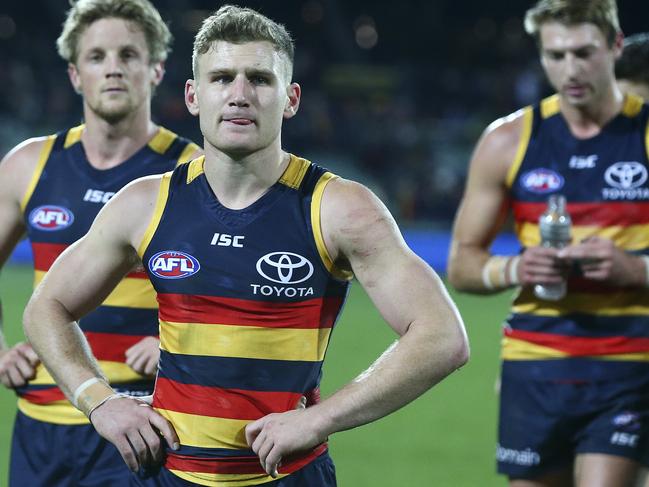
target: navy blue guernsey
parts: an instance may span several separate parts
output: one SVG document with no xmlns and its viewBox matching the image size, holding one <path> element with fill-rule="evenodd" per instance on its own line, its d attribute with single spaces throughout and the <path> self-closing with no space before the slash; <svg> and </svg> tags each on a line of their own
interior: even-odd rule
<svg viewBox="0 0 649 487">
<path fill-rule="evenodd" d="M 128 183 L 140 177 L 163 173 L 173 169 L 180 162 L 184 162 L 198 149 L 196 145 L 163 128 L 144 146 L 129 159 L 111 169 L 97 170 L 89 164 L 81 140 L 84 124 L 66 131 L 48 137 L 27 191 L 21 205 L 34 258 L 35 286 L 40 282 L 55 260 L 67 247 L 86 234 L 98 212 L 113 195 Z M 125 391 L 144 394 L 152 390 L 152 379 L 142 377 L 125 364 L 125 351 L 146 336 L 157 336 L 157 304 L 154 291 L 144 271 L 140 270 L 127 275 L 99 308 L 80 320 L 80 325 L 103 371 L 114 386 Z M 20 398 L 18 404 L 21 411 L 34 419 L 61 424 L 81 424 L 87 422 L 85 416 L 67 401 L 44 367 L 40 364 L 34 379 L 18 391 Z"/>
<path fill-rule="evenodd" d="M 173 424 L 182 443 L 179 451 L 168 451 L 166 467 L 178 477 L 203 485 L 254 485 L 272 480 L 262 469 L 256 455 L 247 446 L 244 431 L 245 425 L 269 413 L 293 410 L 303 394 L 311 404 L 318 400 L 321 369 L 330 335 L 347 295 L 351 275 L 337 268 L 326 251 L 320 228 L 320 204 L 324 188 L 335 176 L 309 161 L 292 156 L 286 170 L 277 183 L 247 209 L 231 210 L 220 204 L 210 188 L 203 169 L 203 157 L 164 176 L 156 209 L 139 251 L 158 296 L 162 357 L 152 405 Z M 279 469 L 280 476 L 288 475 L 326 451 L 325 443 L 286 462 Z"/>
<path fill-rule="evenodd" d="M 524 132 L 519 149 L 519 155 L 508 176 L 517 235 L 523 247 L 540 245 L 538 218 L 545 209 L 548 195 L 558 193 L 565 195 L 573 224 L 572 238 L 575 243 L 594 236 L 611 239 L 617 247 L 631 253 L 649 254 L 649 161 L 647 156 L 649 108 L 639 97 L 628 96 L 620 113 L 604 126 L 599 134 L 589 139 L 576 139 L 561 113 L 558 96 L 543 100 L 538 106 L 523 109 Z M 530 288 L 523 289 L 514 301 L 512 315 L 508 318 L 503 344 L 504 372 L 538 379 L 601 380 L 647 373 L 649 361 L 649 289 L 613 287 L 574 276 L 569 280 L 567 296 L 559 301 L 546 301 L 536 298 Z"/>
</svg>

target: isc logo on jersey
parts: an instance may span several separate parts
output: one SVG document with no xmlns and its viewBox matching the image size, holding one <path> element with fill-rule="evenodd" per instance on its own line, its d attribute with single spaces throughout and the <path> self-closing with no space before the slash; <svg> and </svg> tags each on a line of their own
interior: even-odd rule
<svg viewBox="0 0 649 487">
<path fill-rule="evenodd" d="M 151 257 L 148 263 L 148 267 L 151 273 L 157 277 L 164 279 L 180 279 L 189 277 L 197 273 L 200 269 L 200 264 L 196 258 L 186 253 L 172 250 L 168 250 L 157 253 Z"/>
<path fill-rule="evenodd" d="M 70 226 L 74 220 L 74 216 L 72 212 L 66 208 L 52 205 L 46 205 L 44 206 L 40 206 L 31 211 L 28 218 L 31 226 L 37 229 L 45 231 L 56 231 L 64 229 Z"/>
<path fill-rule="evenodd" d="M 525 189 L 534 193 L 543 194 L 556 191 L 563 187 L 564 183 L 564 178 L 556 172 L 549 169 L 539 168 L 525 173 L 521 178 L 521 183 Z"/>
</svg>

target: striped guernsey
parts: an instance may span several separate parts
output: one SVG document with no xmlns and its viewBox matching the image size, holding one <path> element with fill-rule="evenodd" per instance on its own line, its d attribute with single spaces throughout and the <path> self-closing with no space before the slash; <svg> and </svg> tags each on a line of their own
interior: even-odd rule
<svg viewBox="0 0 649 487">
<path fill-rule="evenodd" d="M 222 206 L 212 192 L 203 170 L 204 158 L 200 158 L 163 176 L 155 213 L 140 247 L 140 254 L 158 295 L 161 348 L 160 368 L 154 395 L 154 407 L 174 425 L 182 444 L 179 451 L 168 451 L 166 468 L 179 477 L 203 485 L 253 485 L 273 480 L 261 468 L 258 458 L 245 442 L 244 427 L 264 415 L 293 409 L 303 394 L 310 405 L 318 401 L 322 364 L 332 330 L 346 298 L 351 275 L 337 268 L 326 251 L 320 227 L 320 204 L 324 188 L 334 175 L 305 160 L 292 156 L 284 174 L 262 197 L 245 209 L 233 210 Z M 280 477 L 293 472 L 326 451 L 325 443 L 283 462 L 279 470 Z"/>
<path fill-rule="evenodd" d="M 583 140 L 574 137 L 559 110 L 559 100 L 556 95 L 523 110 L 524 130 L 516 160 L 508 176 L 517 235 L 523 247 L 539 245 L 538 218 L 545 208 L 548 195 L 554 193 L 565 194 L 573 224 L 573 243 L 596 235 L 610 239 L 620 248 L 631 253 L 649 254 L 649 186 L 648 182 L 649 106 L 631 94 L 625 100 L 622 112 L 608 123 L 597 136 Z M 577 277 L 569 279 L 567 296 L 558 302 L 537 300 L 530 288 L 523 289 L 514 301 L 512 312 L 506 323 L 503 346 L 504 373 L 533 379 L 584 380 L 610 379 L 647 373 L 649 360 L 649 288 L 615 288 Z"/>
<path fill-rule="evenodd" d="M 89 165 L 81 140 L 84 125 L 47 137 L 44 147 L 27 191 L 21 203 L 28 235 L 33 252 L 36 285 L 40 282 L 55 260 L 66 248 L 85 234 L 99 211 L 108 200 L 126 184 L 139 177 L 166 172 L 174 168 L 179 161 L 184 162 L 199 147 L 161 127 L 149 143 L 127 160 L 111 169 L 99 170 Z M 158 336 L 157 305 L 154 291 L 144 271 L 138 271 L 126 276 L 100 307 L 80 320 L 80 325 L 102 369 L 115 389 L 137 395 L 150 394 L 154 380 L 142 377 L 125 364 L 125 351 L 146 336 Z M 43 366 L 39 365 L 34 379 L 26 386 L 19 389 L 18 407 L 25 414 L 37 420 L 59 424 L 86 424 L 88 419 L 69 403 Z"/>
</svg>

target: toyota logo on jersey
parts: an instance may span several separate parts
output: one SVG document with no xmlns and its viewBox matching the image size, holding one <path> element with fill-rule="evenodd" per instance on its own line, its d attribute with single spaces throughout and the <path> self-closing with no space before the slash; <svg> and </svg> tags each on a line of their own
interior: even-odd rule
<svg viewBox="0 0 649 487">
<path fill-rule="evenodd" d="M 196 258 L 186 253 L 178 251 L 168 250 L 166 251 L 158 252 L 149 259 L 148 266 L 149 270 L 153 275 L 162 279 L 180 279 L 188 277 L 197 273 L 200 269 L 200 264 Z"/>
<path fill-rule="evenodd" d="M 28 219 L 31 226 L 39 230 L 48 231 L 56 231 L 64 229 L 70 226 L 74 220 L 74 216 L 72 212 L 66 208 L 52 205 L 44 205 L 36 208 L 30 212 Z"/>
<path fill-rule="evenodd" d="M 257 261 L 256 268 L 259 274 L 266 279 L 273 282 L 283 284 L 297 284 L 305 281 L 312 276 L 314 269 L 310 261 L 298 254 L 289 252 L 275 252 L 264 255 Z"/>
<path fill-rule="evenodd" d="M 564 183 L 564 178 L 556 172 L 552 170 L 544 168 L 539 168 L 525 173 L 521 178 L 521 182 L 524 188 L 534 193 L 543 194 L 556 191 L 563 187 Z"/>
<path fill-rule="evenodd" d="M 604 177 L 605 181 L 612 187 L 625 190 L 636 188 L 643 185 L 648 180 L 648 173 L 647 168 L 638 162 L 634 161 L 628 162 L 618 162 L 610 166 L 606 171 Z"/>
</svg>

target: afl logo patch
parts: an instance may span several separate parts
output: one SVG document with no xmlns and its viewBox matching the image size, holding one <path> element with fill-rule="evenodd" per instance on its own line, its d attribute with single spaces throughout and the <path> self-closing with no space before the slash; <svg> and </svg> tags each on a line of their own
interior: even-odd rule
<svg viewBox="0 0 649 487">
<path fill-rule="evenodd" d="M 543 194 L 556 191 L 562 188 L 564 184 L 564 178 L 556 172 L 545 168 L 539 168 L 525 173 L 521 178 L 521 183 L 524 188 L 534 193 Z"/>
<path fill-rule="evenodd" d="M 295 284 L 303 282 L 311 277 L 314 270 L 313 266 L 309 260 L 299 254 L 288 252 L 274 252 L 265 255 L 257 261 L 256 268 L 259 274 L 266 279 L 273 282 L 283 284 Z"/>
<path fill-rule="evenodd" d="M 44 206 L 40 206 L 31 211 L 28 218 L 30 225 L 38 230 L 49 231 L 56 231 L 64 229 L 70 226 L 74 220 L 74 216 L 72 212 L 66 208 L 52 205 L 46 205 Z"/>
<path fill-rule="evenodd" d="M 162 279 L 180 279 L 189 277 L 197 273 L 200 269 L 200 264 L 196 258 L 186 253 L 172 250 L 168 250 L 157 253 L 150 258 L 148 265 L 149 270 L 153 275 Z"/>
</svg>

